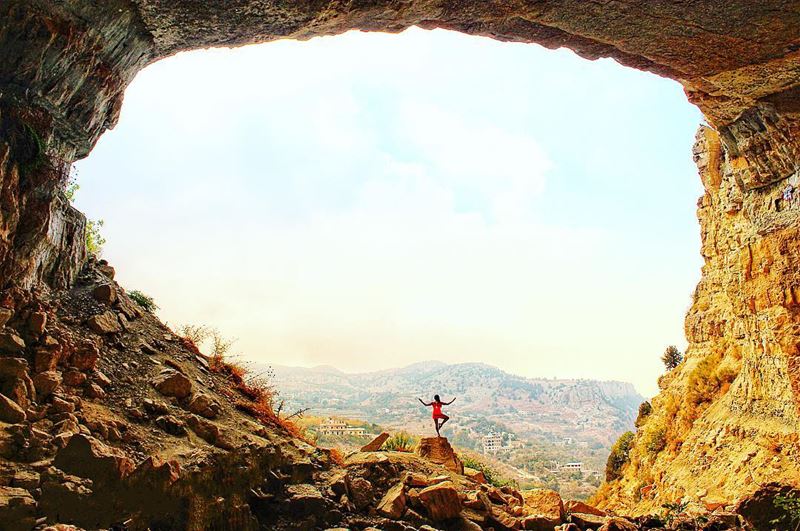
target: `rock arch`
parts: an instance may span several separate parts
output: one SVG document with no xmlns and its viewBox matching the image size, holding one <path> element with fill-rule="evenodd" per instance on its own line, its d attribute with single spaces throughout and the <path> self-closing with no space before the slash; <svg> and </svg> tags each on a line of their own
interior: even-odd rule
<svg viewBox="0 0 800 531">
<path fill-rule="evenodd" d="M 59 182 L 71 161 L 87 155 L 100 135 L 116 122 L 126 86 L 143 66 L 179 51 L 208 46 L 229 46 L 287 38 L 306 38 L 351 30 L 399 31 L 413 25 L 572 49 L 585 58 L 611 57 L 623 64 L 679 80 L 689 100 L 701 108 L 710 126 L 699 129 L 694 155 L 706 191 L 698 203 L 705 267 L 685 323 L 690 345 L 687 362 L 661 380 L 662 393 L 653 401 L 654 411 L 639 430 L 631 461 L 621 479 L 603 488 L 603 503 L 658 507 L 656 500 L 636 501 L 641 485 L 656 484 L 661 492 L 704 498 L 731 498 L 747 490 L 753 480 L 774 479 L 796 482 L 800 393 L 800 232 L 797 206 L 779 202 L 785 185 L 796 178 L 800 156 L 800 5 L 791 0 L 687 0 L 683 2 L 554 0 L 536 1 L 374 0 L 233 0 L 223 3 L 194 0 L 129 0 L 87 1 L 8 0 L 0 4 L 0 286 L 64 288 L 71 283 L 85 257 L 83 242 L 84 218 L 59 196 Z"/>
</svg>

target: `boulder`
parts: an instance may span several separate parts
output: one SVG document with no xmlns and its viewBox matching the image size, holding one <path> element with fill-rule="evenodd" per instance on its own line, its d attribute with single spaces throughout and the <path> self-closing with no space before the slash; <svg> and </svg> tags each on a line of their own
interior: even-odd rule
<svg viewBox="0 0 800 531">
<path fill-rule="evenodd" d="M 13 332 L 4 332 L 0 334 L 0 351 L 4 352 L 15 353 L 23 351 L 25 347 L 25 341 Z"/>
<path fill-rule="evenodd" d="M 521 520 L 521 528 L 525 530 L 542 531 L 551 531 L 555 528 L 551 519 L 541 516 L 536 515 L 532 516 L 523 516 Z"/>
<path fill-rule="evenodd" d="M 44 372 L 56 369 L 61 357 L 61 352 L 55 348 L 49 348 L 39 347 L 35 349 L 34 356 L 34 372 Z"/>
<path fill-rule="evenodd" d="M 196 393 L 192 397 L 188 407 L 189 411 L 207 418 L 212 419 L 218 417 L 221 411 L 221 406 L 209 395 L 202 393 Z"/>
<path fill-rule="evenodd" d="M 45 331 L 48 315 L 44 312 L 34 312 L 29 316 L 28 323 L 28 328 L 32 334 L 38 337 Z"/>
<path fill-rule="evenodd" d="M 30 491 L 39 487 L 40 481 L 40 474 L 36 472 L 28 470 L 16 470 L 11 481 L 11 486 L 25 489 Z"/>
<path fill-rule="evenodd" d="M 192 390 L 192 382 L 184 375 L 176 371 L 167 369 L 163 371 L 153 382 L 154 387 L 162 394 L 166 396 L 173 396 L 180 399 L 184 398 L 190 395 Z"/>
<path fill-rule="evenodd" d="M 503 510 L 495 509 L 489 516 L 489 520 L 494 523 L 502 529 L 521 529 L 522 527 L 520 520 Z"/>
<path fill-rule="evenodd" d="M 605 524 L 608 519 L 607 517 L 583 513 L 571 513 L 570 518 L 571 522 L 577 525 L 581 529 L 588 529 L 586 528 L 596 529 Z"/>
<path fill-rule="evenodd" d="M 13 310 L 6 308 L 0 307 L 0 328 L 6 325 L 13 315 L 14 314 Z"/>
<path fill-rule="evenodd" d="M 26 419 L 26 414 L 23 408 L 4 394 L 0 394 L 0 421 L 14 424 L 22 422 Z"/>
<path fill-rule="evenodd" d="M 86 342 L 77 349 L 72 355 L 70 361 L 71 365 L 81 371 L 89 371 L 94 369 L 99 358 L 100 352 L 97 346 L 90 342 Z"/>
<path fill-rule="evenodd" d="M 163 415 L 156 418 L 155 423 L 157 426 L 170 435 L 179 436 L 183 436 L 187 434 L 187 431 L 184 422 L 171 415 Z"/>
<path fill-rule="evenodd" d="M 311 484 L 300 484 L 290 485 L 286 487 L 286 493 L 289 497 L 286 501 L 286 508 L 290 514 L 297 516 L 304 516 L 313 515 L 318 517 L 323 515 L 327 511 L 329 503 L 322 495 L 318 488 Z"/>
<path fill-rule="evenodd" d="M 82 477 L 88 478 L 97 483 L 105 483 L 119 480 L 127 476 L 134 468 L 134 462 L 119 451 L 86 434 L 78 433 L 71 436 L 65 447 L 58 451 L 54 460 L 54 466 L 67 473 Z"/>
<path fill-rule="evenodd" d="M 106 304 L 110 304 L 114 302 L 117 298 L 116 290 L 112 283 L 100 285 L 94 288 L 92 292 L 92 296 L 98 301 Z"/>
<path fill-rule="evenodd" d="M 378 513 L 385 517 L 395 520 L 399 520 L 404 513 L 406 506 L 405 484 L 401 482 L 388 490 L 379 503 L 377 507 Z"/>
<path fill-rule="evenodd" d="M 62 376 L 62 381 L 65 385 L 73 387 L 77 387 L 82 386 L 86 382 L 87 378 L 86 374 L 75 369 L 71 369 L 64 372 Z"/>
<path fill-rule="evenodd" d="M 365 452 L 374 452 L 379 450 L 384 443 L 389 437 L 389 433 L 383 432 L 367 444 L 362 447 L 360 451 Z"/>
<path fill-rule="evenodd" d="M 97 266 L 98 271 L 112 281 L 115 277 L 115 269 L 102 259 Z"/>
<path fill-rule="evenodd" d="M 99 334 L 103 335 L 122 332 L 122 328 L 115 312 L 108 310 L 104 312 L 93 316 L 88 319 L 87 324 L 91 330 Z"/>
<path fill-rule="evenodd" d="M 372 504 L 373 498 L 373 484 L 368 480 L 361 477 L 350 477 L 349 474 L 346 478 L 346 484 L 350 493 L 352 500 L 356 507 L 356 508 L 360 510 Z"/>
<path fill-rule="evenodd" d="M 576 513 L 591 514 L 599 516 L 606 516 L 605 512 L 581 501 L 577 500 L 570 500 L 564 503 L 564 511 L 567 513 Z"/>
<path fill-rule="evenodd" d="M 561 524 L 564 518 L 564 505 L 560 496 L 557 492 L 547 489 L 534 489 L 523 492 L 525 511 L 528 515 L 541 517 L 550 523 L 551 527 Z"/>
<path fill-rule="evenodd" d="M 432 520 L 439 521 L 457 517 L 460 513 L 462 509 L 460 496 L 452 482 L 444 482 L 425 488 L 418 493 L 419 500 Z"/>
<path fill-rule="evenodd" d="M 96 369 L 93 373 L 91 378 L 92 382 L 98 385 L 104 389 L 110 387 L 112 383 L 111 379 L 107 377 L 104 373 Z"/>
<path fill-rule="evenodd" d="M 464 469 L 463 464 L 458 458 L 452 448 L 447 439 L 442 437 L 436 437 L 432 438 L 422 438 L 417 446 L 416 451 L 417 454 L 427 460 L 444 466 L 449 469 L 459 474 L 463 474 Z"/>
<path fill-rule="evenodd" d="M 479 484 L 486 484 L 487 482 L 486 478 L 483 472 L 469 467 L 464 467 L 464 475 L 471 480 Z"/>
<path fill-rule="evenodd" d="M 60 385 L 62 381 L 61 375 L 56 371 L 47 371 L 36 374 L 32 379 L 33 384 L 39 397 L 42 398 L 46 398 L 56 390 Z"/>
<path fill-rule="evenodd" d="M 216 447 L 228 450 L 233 449 L 233 446 L 227 441 L 219 427 L 215 424 L 209 421 L 192 414 L 188 419 L 187 423 L 192 431 L 202 439 Z"/>
<path fill-rule="evenodd" d="M 28 407 L 35 398 L 36 391 L 33 382 L 30 378 L 27 373 L 23 373 L 20 377 L 4 381 L 0 387 L 0 392 L 15 402 L 24 409 Z"/>
<path fill-rule="evenodd" d="M 617 517 L 612 517 L 601 526 L 597 531 L 638 531 L 639 527 L 625 519 Z"/>
<path fill-rule="evenodd" d="M 23 358 L 0 358 L 0 382 L 13 380 L 27 374 L 28 368 L 28 362 Z"/>
<path fill-rule="evenodd" d="M 49 408 L 49 414 L 66 413 L 73 413 L 75 410 L 75 405 L 59 396 L 53 396 Z"/>
<path fill-rule="evenodd" d="M 25 489 L 5 486 L 0 486 L 0 522 L 4 531 L 28 531 L 36 525 L 36 502 L 29 492 Z"/>
<path fill-rule="evenodd" d="M 70 475 L 61 474 L 57 475 L 44 474 L 41 489 L 41 495 L 39 499 L 41 512 L 48 516 L 52 522 L 61 519 L 73 521 L 87 519 L 87 503 L 93 493 L 91 489 L 92 484 L 90 480 Z"/>
<path fill-rule="evenodd" d="M 430 485 L 428 477 L 420 473 L 411 472 L 407 472 L 404 477 L 404 481 L 406 486 L 413 487 L 426 487 Z"/>
<path fill-rule="evenodd" d="M 106 393 L 100 386 L 93 382 L 89 382 L 85 387 L 84 393 L 86 397 L 93 399 L 101 399 L 105 397 Z"/>
</svg>

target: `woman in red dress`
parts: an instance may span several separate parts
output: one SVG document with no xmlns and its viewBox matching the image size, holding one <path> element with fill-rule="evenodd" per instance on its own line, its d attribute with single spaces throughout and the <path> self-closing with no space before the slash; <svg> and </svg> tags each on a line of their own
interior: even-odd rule
<svg viewBox="0 0 800 531">
<path fill-rule="evenodd" d="M 451 404 L 456 400 L 455 396 L 450 402 L 442 402 L 438 394 L 434 396 L 434 401 L 430 403 L 426 403 L 421 399 L 417 399 L 425 406 L 432 406 L 432 417 L 434 421 L 436 431 L 438 437 L 441 437 L 440 432 L 441 427 L 449 420 L 449 416 L 448 416 L 442 412 L 442 406 Z M 442 423 L 439 423 L 440 419 Z"/>
</svg>

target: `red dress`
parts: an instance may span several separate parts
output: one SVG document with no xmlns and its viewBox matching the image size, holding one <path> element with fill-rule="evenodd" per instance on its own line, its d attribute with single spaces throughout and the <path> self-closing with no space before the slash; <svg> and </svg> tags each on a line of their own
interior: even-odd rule
<svg viewBox="0 0 800 531">
<path fill-rule="evenodd" d="M 445 416 L 442 412 L 442 405 L 444 405 L 440 402 L 436 402 L 432 403 L 432 405 L 433 409 L 432 414 L 432 418 L 435 419 L 440 419 L 445 418 Z"/>
</svg>

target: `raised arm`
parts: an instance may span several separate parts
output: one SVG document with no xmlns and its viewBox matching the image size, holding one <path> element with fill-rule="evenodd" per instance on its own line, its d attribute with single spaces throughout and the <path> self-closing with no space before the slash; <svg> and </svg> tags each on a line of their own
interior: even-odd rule
<svg viewBox="0 0 800 531">
<path fill-rule="evenodd" d="M 427 407 L 427 406 L 431 406 L 433 404 L 429 403 L 425 403 L 422 399 L 418 398 L 418 399 L 423 405 Z"/>
<path fill-rule="evenodd" d="M 456 399 L 456 397 L 454 397 L 451 401 L 443 403 L 446 405 L 449 405 L 453 403 Z"/>
</svg>

